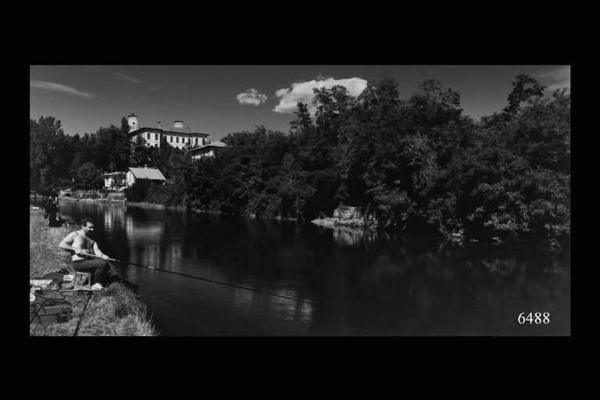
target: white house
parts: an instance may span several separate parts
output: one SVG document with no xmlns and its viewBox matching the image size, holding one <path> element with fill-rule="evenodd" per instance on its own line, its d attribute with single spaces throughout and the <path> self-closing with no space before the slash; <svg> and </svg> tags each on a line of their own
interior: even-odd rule
<svg viewBox="0 0 600 400">
<path fill-rule="evenodd" d="M 111 173 L 107 173 L 103 174 L 104 180 L 104 187 L 108 190 L 119 190 L 127 186 L 126 172 L 113 172 Z"/>
<path fill-rule="evenodd" d="M 203 157 L 213 157 L 218 150 L 227 147 L 225 143 L 218 141 L 214 141 L 202 146 L 200 146 L 190 149 L 190 152 L 193 160 L 199 159 Z"/>
<path fill-rule="evenodd" d="M 143 168 L 136 168 L 130 167 L 126 174 L 127 187 L 131 187 L 137 180 L 147 180 L 155 182 L 166 182 L 166 179 L 159 169 L 153 168 L 141 167 Z"/>
</svg>

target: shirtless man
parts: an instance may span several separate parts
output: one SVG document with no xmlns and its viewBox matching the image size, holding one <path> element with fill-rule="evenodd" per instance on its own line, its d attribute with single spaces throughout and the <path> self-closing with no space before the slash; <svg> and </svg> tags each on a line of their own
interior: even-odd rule
<svg viewBox="0 0 600 400">
<path fill-rule="evenodd" d="M 114 280 L 122 281 L 122 277 L 114 265 L 107 260 L 110 258 L 101 251 L 96 241 L 88 237 L 93 235 L 94 225 L 91 220 L 84 218 L 81 222 L 81 229 L 70 233 L 59 243 L 59 248 L 73 252 L 70 272 L 79 271 L 88 272 L 92 273 L 92 281 L 96 288 L 102 288 L 102 285 Z M 101 258 L 87 258 L 85 254 L 94 254 Z"/>
</svg>

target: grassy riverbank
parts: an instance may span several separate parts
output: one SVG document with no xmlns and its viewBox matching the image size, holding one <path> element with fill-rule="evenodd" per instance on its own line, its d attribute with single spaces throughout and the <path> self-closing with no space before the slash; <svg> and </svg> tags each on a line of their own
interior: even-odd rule
<svg viewBox="0 0 600 400">
<path fill-rule="evenodd" d="M 113 283 L 105 289 L 93 295 L 88 305 L 79 330 L 79 336 L 156 336 L 157 333 L 147 313 L 145 305 L 141 302 L 131 290 L 118 283 Z M 30 277 L 40 277 L 50 272 L 55 272 L 66 266 L 69 260 L 68 254 L 58 248 L 59 242 L 73 229 L 61 228 L 50 228 L 41 211 L 31 209 L 30 214 Z M 44 326 L 37 324 L 30 325 L 30 336 L 72 336 L 83 309 L 85 296 L 81 295 L 67 298 L 73 305 L 73 318 L 64 323 L 55 323 Z"/>
</svg>

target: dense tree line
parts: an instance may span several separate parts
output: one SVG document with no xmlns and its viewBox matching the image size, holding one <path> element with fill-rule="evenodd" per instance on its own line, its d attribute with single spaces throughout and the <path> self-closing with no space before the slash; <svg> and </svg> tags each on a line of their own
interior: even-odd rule
<svg viewBox="0 0 600 400">
<path fill-rule="evenodd" d="M 462 112 L 459 93 L 433 80 L 423 82 L 416 93 L 405 99 L 401 98 L 395 81 L 387 79 L 366 88 L 358 98 L 350 96 L 343 86 L 315 90 L 315 114 L 311 115 L 307 104 L 300 103 L 288 134 L 269 130 L 260 125 L 254 131 L 231 133 L 221 140 L 228 145 L 215 156 L 192 162 L 189 154 L 166 145 L 158 149 L 145 147 L 142 141 L 132 143 L 127 139 L 125 119 L 120 127 L 101 128 L 95 135 L 68 137 L 60 131 L 60 123 L 50 117 L 31 122 L 31 186 L 54 184 L 69 177 L 82 184 L 93 166 L 99 170 L 122 170 L 131 165 L 158 166 L 170 181 L 166 185 L 132 188 L 127 195 L 137 199 L 236 215 L 293 218 L 303 221 L 328 215 L 340 204 L 359 206 L 364 215 L 377 219 L 379 228 L 415 232 L 437 232 L 449 237 L 509 239 L 531 237 L 562 239 L 570 235 L 570 95 L 562 91 L 544 95 L 545 88 L 527 75 L 516 77 L 505 108 L 476 122 Z"/>
<path fill-rule="evenodd" d="M 40 117 L 38 121 L 30 120 L 30 189 L 41 192 L 62 187 L 73 187 L 91 189 L 102 186 L 101 173 L 107 171 L 124 170 L 129 165 L 130 151 L 130 143 L 127 133 L 128 129 L 126 119 L 122 119 L 121 127 L 111 126 L 107 128 L 101 128 L 94 134 L 86 133 L 82 135 L 77 134 L 73 136 L 65 135 L 61 127 L 61 123 L 53 117 Z"/>
<path fill-rule="evenodd" d="M 393 80 L 387 79 L 367 88 L 358 98 L 350 97 L 344 87 L 316 90 L 314 101 L 316 112 L 312 117 L 306 104 L 299 104 L 289 135 L 259 127 L 255 131 L 232 133 L 222 140 L 229 145 L 217 157 L 204 159 L 194 165 L 186 184 L 189 204 L 197 208 L 246 215 L 279 216 L 309 220 L 321 215 L 330 215 L 338 204 L 359 206 L 366 217 L 374 216 L 380 227 L 400 231 L 438 232 L 448 237 L 513 239 L 519 237 L 566 238 L 570 232 L 570 96 L 561 90 L 544 96 L 544 88 L 529 76 L 521 75 L 516 78 L 504 109 L 477 122 L 462 113 L 459 94 L 433 80 L 421 83 L 418 93 L 402 100 Z"/>
</svg>

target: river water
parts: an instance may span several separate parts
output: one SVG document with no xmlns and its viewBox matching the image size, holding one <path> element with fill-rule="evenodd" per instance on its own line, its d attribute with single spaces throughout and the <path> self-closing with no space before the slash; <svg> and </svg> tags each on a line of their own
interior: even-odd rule
<svg viewBox="0 0 600 400">
<path fill-rule="evenodd" d="M 160 335 L 405 335 L 418 336 L 443 335 L 570 335 L 570 254 L 557 257 L 544 250 L 528 247 L 501 247 L 490 245 L 473 245 L 466 249 L 450 248 L 430 237 L 416 236 L 370 235 L 286 222 L 262 222 L 116 204 L 61 201 L 60 210 L 62 215 L 77 221 L 84 217 L 92 217 L 96 223 L 96 238 L 104 252 L 115 258 L 252 288 L 259 292 L 201 281 L 132 266 L 123 267 L 128 280 L 138 285 L 143 299 L 150 307 Z M 517 316 L 536 312 L 548 314 L 547 322 L 531 319 L 520 324 Z M 282 295 L 286 298 L 269 295 L 264 292 Z"/>
</svg>

